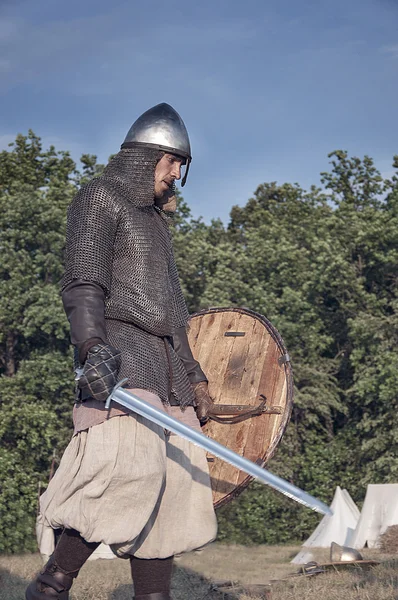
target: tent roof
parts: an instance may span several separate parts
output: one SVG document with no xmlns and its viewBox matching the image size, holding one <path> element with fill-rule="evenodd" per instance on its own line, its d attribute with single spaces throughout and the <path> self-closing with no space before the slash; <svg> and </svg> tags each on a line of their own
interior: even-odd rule
<svg viewBox="0 0 398 600">
<path fill-rule="evenodd" d="M 351 542 L 352 548 L 361 549 L 367 545 L 370 548 L 376 548 L 379 536 L 384 533 L 389 526 L 398 524 L 398 483 L 396 484 L 372 484 L 368 485 L 364 503 L 358 523 Z"/>
<path fill-rule="evenodd" d="M 327 515 L 323 518 L 309 538 L 303 544 L 303 550 L 291 561 L 296 564 L 301 564 L 304 559 L 304 556 L 308 556 L 307 549 L 313 547 L 330 547 L 331 543 L 335 542 L 341 545 L 350 545 L 352 535 L 356 527 L 360 515 L 359 511 L 346 489 L 341 489 L 338 485 L 331 506 L 334 515 Z"/>
</svg>

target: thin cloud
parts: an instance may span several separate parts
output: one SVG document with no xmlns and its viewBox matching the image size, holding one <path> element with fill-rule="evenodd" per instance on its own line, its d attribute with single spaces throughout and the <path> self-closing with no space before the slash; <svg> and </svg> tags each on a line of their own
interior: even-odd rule
<svg viewBox="0 0 398 600">
<path fill-rule="evenodd" d="M 9 60 L 1 59 L 0 60 L 0 72 L 5 73 L 11 70 L 11 63 Z"/>
<path fill-rule="evenodd" d="M 227 46 L 231 48 L 256 36 L 254 24 L 244 20 L 231 20 L 210 25 L 204 23 L 183 27 L 172 24 L 154 27 L 145 25 L 131 29 L 132 12 L 128 5 L 123 12 L 104 14 L 61 21 L 46 22 L 40 26 L 19 20 L 6 20 L 0 24 L 0 50 L 1 58 L 0 69 L 3 73 L 1 88 L 4 93 L 19 83 L 29 83 L 37 89 L 45 89 L 51 79 L 51 85 L 61 90 L 67 88 L 68 94 L 81 96 L 113 93 L 115 80 L 120 85 L 121 74 L 126 73 L 122 86 L 129 89 L 135 78 L 147 77 L 148 71 L 157 67 L 160 76 L 168 76 L 179 64 L 172 64 L 173 56 L 179 56 L 183 47 L 190 56 L 181 55 L 189 62 L 198 49 L 205 43 L 208 51 Z M 208 83 L 213 93 L 217 93 L 217 84 L 210 76 Z"/>
<path fill-rule="evenodd" d="M 79 162 L 81 155 L 88 152 L 87 145 L 84 141 L 78 142 L 75 140 L 70 140 L 54 135 L 41 136 L 41 144 L 44 151 L 48 150 L 50 146 L 54 146 L 56 151 L 68 151 L 75 162 Z M 6 134 L 0 135 L 0 151 L 12 151 L 12 147 L 10 144 L 14 143 L 18 133 Z M 22 135 L 27 135 L 27 132 L 21 131 Z"/>
<path fill-rule="evenodd" d="M 0 27 L 0 50 L 3 61 L 7 61 L 12 67 L 7 77 L 2 80 L 3 92 L 17 83 L 26 82 L 39 82 L 62 74 L 66 71 L 80 70 L 83 58 L 85 64 L 92 58 L 102 55 L 106 58 L 106 48 L 107 18 L 103 16 L 86 19 L 77 19 L 66 22 L 54 22 L 44 24 L 40 27 L 21 21 L 10 21 Z M 92 32 L 96 34 L 93 39 Z"/>
<path fill-rule="evenodd" d="M 398 59 L 398 44 L 394 44 L 396 45 L 385 46 L 381 48 L 381 51 L 386 54 L 390 55 L 392 58 L 397 59 Z"/>
<path fill-rule="evenodd" d="M 5 135 L 0 135 L 0 151 L 6 150 L 10 150 L 9 145 L 10 144 L 15 141 L 16 135 L 17 134 L 3 134 Z"/>
<path fill-rule="evenodd" d="M 18 21 L 9 19 L 0 19 L 0 44 L 11 41 L 18 36 Z"/>
</svg>

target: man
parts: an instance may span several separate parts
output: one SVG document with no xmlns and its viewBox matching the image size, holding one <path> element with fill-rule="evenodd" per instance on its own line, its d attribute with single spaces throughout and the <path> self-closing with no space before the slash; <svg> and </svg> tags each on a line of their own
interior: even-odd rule
<svg viewBox="0 0 398 600">
<path fill-rule="evenodd" d="M 208 393 L 206 377 L 190 351 L 186 331 L 188 315 L 177 274 L 166 212 L 175 210 L 174 181 L 181 178 L 181 166 L 186 165 L 185 184 L 191 159 L 189 138 L 183 120 L 170 105 L 160 104 L 145 112 L 131 127 L 119 153 L 112 159 L 102 174 L 81 189 L 69 208 L 66 250 L 66 267 L 62 288 L 62 297 L 71 328 L 71 339 L 76 349 L 77 383 L 77 402 L 74 408 L 74 435 L 65 452 L 58 470 L 41 499 L 41 511 L 45 524 L 64 530 L 50 560 L 26 592 L 27 600 L 68 599 L 71 586 L 81 567 L 101 542 L 109 544 L 117 555 L 130 559 L 136 600 L 169 600 L 173 555 L 202 546 L 216 538 L 216 524 L 205 451 L 114 404 L 108 412 L 103 405 L 116 382 L 126 377 L 126 387 L 150 403 L 196 428 L 200 428 L 199 419 L 205 419 L 212 401 Z"/>
</svg>

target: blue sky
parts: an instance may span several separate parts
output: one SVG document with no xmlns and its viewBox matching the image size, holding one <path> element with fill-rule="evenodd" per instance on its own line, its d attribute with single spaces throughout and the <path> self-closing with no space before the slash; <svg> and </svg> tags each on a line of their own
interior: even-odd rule
<svg viewBox="0 0 398 600">
<path fill-rule="evenodd" d="M 0 150 L 20 132 L 25 133 L 31 128 L 42 137 L 45 147 L 52 143 L 59 149 L 70 150 L 75 160 L 83 153 L 95 153 L 102 162 L 118 149 L 132 122 L 146 109 L 162 101 L 172 104 L 184 119 L 191 137 L 193 164 L 183 193 L 195 216 L 202 215 L 206 221 L 219 216 L 226 222 L 232 205 L 244 205 L 259 184 L 266 181 L 297 182 L 304 187 L 319 183 L 319 173 L 328 168 L 328 152 L 341 147 L 356 156 L 371 155 L 385 176 L 391 173 L 392 156 L 398 153 L 398 2 L 394 0 L 227 0 L 175 1 L 70 0 L 62 3 L 51 0 L 0 0 Z"/>
</svg>

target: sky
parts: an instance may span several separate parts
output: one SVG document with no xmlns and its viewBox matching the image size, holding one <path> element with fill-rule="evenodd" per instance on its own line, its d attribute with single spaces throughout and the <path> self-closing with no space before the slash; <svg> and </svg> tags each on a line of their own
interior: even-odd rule
<svg viewBox="0 0 398 600">
<path fill-rule="evenodd" d="M 118 150 L 130 126 L 147 108 L 166 101 L 180 113 L 190 134 L 193 158 L 188 181 L 182 192 L 195 217 L 202 216 L 206 222 L 219 217 L 227 224 L 232 205 L 244 205 L 262 182 L 298 183 L 304 188 L 320 184 L 320 172 L 329 169 L 328 152 L 342 148 L 354 156 L 370 155 L 384 176 L 392 174 L 392 156 L 398 153 L 398 0 L 206 0 L 177 2 L 173 0 L 69 0 L 63 3 L 52 0 L 0 0 L 0 151 L 20 133 L 26 134 L 29 128 L 42 138 L 45 149 L 52 143 L 59 150 L 69 150 L 76 161 L 84 153 L 96 154 L 101 163 Z"/>
</svg>

